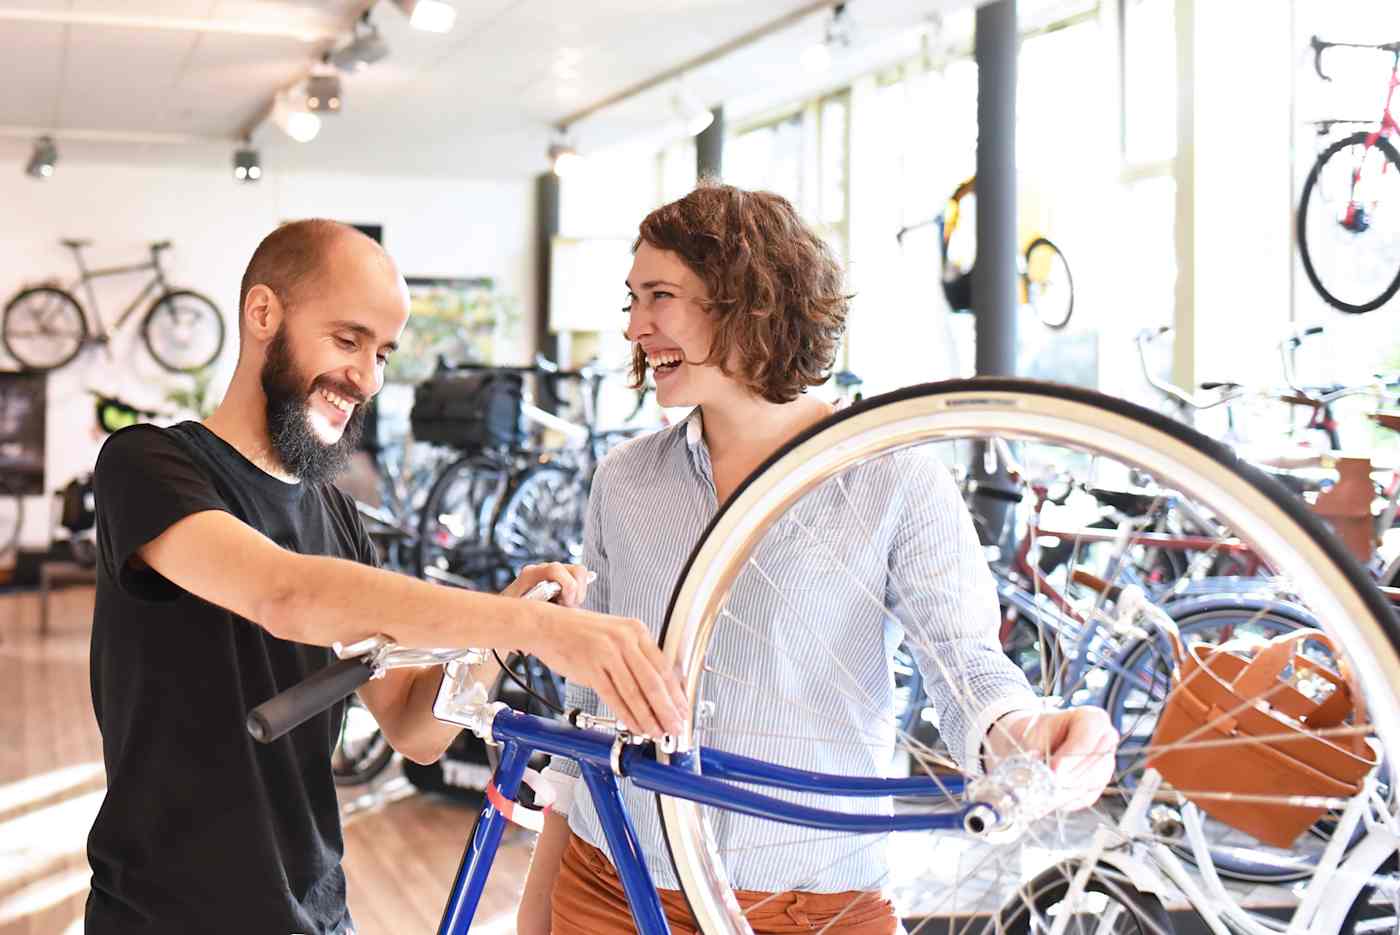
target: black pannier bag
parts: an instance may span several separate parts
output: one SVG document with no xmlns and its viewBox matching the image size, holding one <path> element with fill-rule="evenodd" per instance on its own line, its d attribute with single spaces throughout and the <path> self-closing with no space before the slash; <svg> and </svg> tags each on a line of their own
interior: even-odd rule
<svg viewBox="0 0 1400 935">
<path fill-rule="evenodd" d="M 523 445 L 525 439 L 522 427 L 523 376 L 518 373 L 489 370 L 460 371 L 444 370 L 415 387 L 411 421 L 414 440 L 465 450 Z"/>
</svg>

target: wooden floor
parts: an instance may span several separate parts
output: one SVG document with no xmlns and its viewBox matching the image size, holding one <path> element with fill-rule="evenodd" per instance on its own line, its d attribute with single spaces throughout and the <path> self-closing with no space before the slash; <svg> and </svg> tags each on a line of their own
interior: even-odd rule
<svg viewBox="0 0 1400 935">
<path fill-rule="evenodd" d="M 45 639 L 37 637 L 39 600 L 36 594 L 0 595 L 0 935 L 76 935 L 83 931 L 82 913 L 91 877 L 84 851 L 86 835 L 105 791 L 100 742 L 92 711 L 87 669 L 93 589 L 85 587 L 55 591 L 51 599 L 51 630 Z M 343 797 L 349 903 L 362 935 L 434 932 L 475 813 L 461 804 L 419 794 L 391 775 L 371 789 L 349 789 Z M 490 935 L 514 932 L 514 915 L 530 847 L 528 834 L 511 828 L 503 845 L 472 931 Z"/>
</svg>

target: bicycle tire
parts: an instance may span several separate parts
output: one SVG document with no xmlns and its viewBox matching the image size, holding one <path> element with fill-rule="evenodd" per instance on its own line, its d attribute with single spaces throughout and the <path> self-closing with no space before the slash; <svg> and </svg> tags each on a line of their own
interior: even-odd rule
<svg viewBox="0 0 1400 935">
<path fill-rule="evenodd" d="M 546 464 L 533 466 L 517 476 L 498 513 L 492 528 L 493 541 L 497 550 L 516 574 L 523 565 L 547 562 L 579 563 L 582 557 L 583 521 L 587 494 L 578 471 L 557 465 Z"/>
<path fill-rule="evenodd" d="M 477 589 L 495 591 L 505 586 L 508 569 L 494 547 L 491 536 L 504 489 L 509 482 L 508 469 L 483 454 L 468 454 L 452 462 L 440 472 L 431 487 L 418 518 L 418 536 L 413 551 L 413 571 L 418 578 L 427 578 L 429 562 L 472 582 Z M 462 530 L 444 529 L 443 515 L 456 516 L 456 505 L 446 503 L 454 485 L 473 477 L 490 478 L 490 486 L 472 487 L 462 507 L 470 507 L 470 515 L 461 513 Z M 468 531 L 476 540 L 466 553 L 459 551 Z M 454 553 L 467 561 L 455 567 L 451 557 Z M 449 554 L 440 556 L 432 553 L 446 548 Z M 471 523 L 470 531 L 464 525 L 469 518 Z M 448 543 L 448 536 L 457 540 Z"/>
<path fill-rule="evenodd" d="M 1307 232 L 1307 221 L 1318 181 L 1327 162 L 1349 147 L 1365 143 L 1370 135 L 1369 131 L 1361 131 L 1336 141 L 1323 152 L 1314 163 L 1304 183 L 1300 197 L 1296 226 L 1299 251 L 1305 274 L 1316 291 L 1329 304 L 1340 311 L 1351 314 L 1361 314 L 1378 308 L 1392 299 L 1400 289 L 1400 265 L 1396 268 L 1389 282 L 1376 296 L 1363 301 L 1351 302 L 1337 296 L 1322 280 L 1315 263 Z M 1400 173 L 1400 154 L 1388 140 L 1379 138 L 1373 143 L 1390 165 L 1381 167 L 1383 172 Z M 1399 204 L 1392 210 L 1400 210 Z"/>
<path fill-rule="evenodd" d="M 70 293 L 57 287 L 41 286 L 24 290 L 15 295 L 6 306 L 0 324 L 0 338 L 7 352 L 28 372 L 46 372 L 64 366 L 78 355 L 88 338 L 88 324 L 80 302 Z M 54 307 L 55 313 L 62 318 L 66 333 L 72 332 L 74 339 L 71 349 L 64 349 L 50 359 L 29 356 L 16 341 L 21 337 L 16 320 L 25 303 L 44 298 L 56 303 Z"/>
<path fill-rule="evenodd" d="M 912 387 L 862 402 L 804 432 L 780 449 L 746 480 L 711 521 L 674 588 L 662 634 L 663 653 L 680 668 L 694 715 L 709 716 L 696 709 L 709 644 L 728 589 L 757 544 L 790 504 L 848 466 L 931 439 L 968 438 L 987 432 L 1020 440 L 1043 439 L 1117 457 L 1202 499 L 1234 533 L 1257 545 L 1266 562 L 1283 572 L 1306 605 L 1336 636 L 1368 691 L 1376 733 L 1386 749 L 1400 749 L 1400 629 L 1382 595 L 1341 545 L 1296 498 L 1214 440 L 1143 407 L 1082 388 L 1007 378 L 979 378 Z M 671 862 L 700 929 L 709 935 L 749 932 L 700 805 L 657 795 L 662 828 Z M 694 716 L 679 739 L 682 750 L 694 748 Z M 657 759 L 670 763 L 670 755 L 657 750 Z"/>
<path fill-rule="evenodd" d="M 148 351 L 160 366 L 172 373 L 195 373 L 210 365 L 219 357 L 226 339 L 224 319 L 217 305 L 210 298 L 191 290 L 180 289 L 166 292 L 153 302 L 142 321 L 141 337 Z M 198 347 L 190 360 L 179 360 L 166 349 L 159 346 L 160 342 L 153 332 L 162 327 L 160 313 L 164 310 L 172 323 L 178 318 L 177 309 L 181 305 L 187 315 L 194 315 L 194 330 L 203 332 L 206 339 L 203 347 Z"/>
<path fill-rule="evenodd" d="M 1034 239 L 1028 244 L 1024 252 L 1025 270 L 1024 276 L 1026 288 L 1027 302 L 1035 312 L 1036 316 L 1045 327 L 1056 331 L 1064 329 L 1071 319 L 1074 309 L 1074 288 L 1072 272 L 1064 254 L 1052 240 L 1042 236 Z M 1031 279 L 1033 267 L 1032 254 L 1039 250 L 1051 250 L 1050 264 L 1057 258 L 1063 269 L 1068 297 L 1062 309 L 1050 309 L 1042 302 L 1036 302 L 1035 284 Z"/>
<path fill-rule="evenodd" d="M 332 777 L 337 786 L 353 786 L 368 783 L 384 771 L 392 760 L 395 751 L 367 708 L 353 693 L 345 702 L 340 729 L 331 759 Z M 347 744 L 347 737 L 352 721 L 360 721 L 360 737 L 350 738 L 354 743 Z"/>
<path fill-rule="evenodd" d="M 1064 907 L 1062 902 L 1069 888 L 1068 882 L 1080 868 L 1073 864 L 1060 864 L 1044 871 L 1026 884 L 1023 896 L 1017 903 L 1006 905 L 982 931 L 999 935 L 1028 935 L 1045 932 L 1044 922 L 1054 919 Z M 1121 918 L 1131 922 L 1137 935 L 1162 935 L 1174 930 L 1165 906 L 1157 896 L 1138 889 L 1125 879 L 1114 880 L 1122 875 L 1110 865 L 1101 864 L 1091 871 L 1085 891 L 1105 897 L 1126 913 L 1113 918 L 1112 935 L 1125 931 L 1116 924 Z M 1067 931 L 1085 932 L 1083 924 L 1076 925 L 1072 922 Z M 1094 924 L 1095 935 L 1104 935 L 1103 924 Z M 1107 913 L 1100 908 L 1099 916 Z"/>
</svg>

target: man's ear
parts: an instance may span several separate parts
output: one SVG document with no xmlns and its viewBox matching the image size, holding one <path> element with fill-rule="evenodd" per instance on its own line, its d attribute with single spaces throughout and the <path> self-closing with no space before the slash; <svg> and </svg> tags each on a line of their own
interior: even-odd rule
<svg viewBox="0 0 1400 935">
<path fill-rule="evenodd" d="M 266 285 L 256 284 L 247 293 L 242 311 L 245 333 L 256 340 L 264 342 L 270 340 L 278 331 L 285 316 L 285 310 L 278 296 Z"/>
</svg>

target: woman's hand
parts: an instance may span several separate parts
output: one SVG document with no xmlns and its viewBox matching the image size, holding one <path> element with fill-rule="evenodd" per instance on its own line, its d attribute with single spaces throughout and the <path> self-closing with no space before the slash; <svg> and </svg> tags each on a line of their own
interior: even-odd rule
<svg viewBox="0 0 1400 935">
<path fill-rule="evenodd" d="M 1113 777 L 1119 736 L 1105 711 L 1097 707 L 1083 706 L 1050 711 L 1030 710 L 1013 711 L 998 719 L 988 733 L 984 746 L 985 757 L 989 768 L 1002 758 L 1018 754 L 1028 754 L 1043 759 L 1054 773 L 1058 791 L 1056 807 L 1072 811 L 1088 807 L 1098 800 Z"/>
<path fill-rule="evenodd" d="M 553 602 L 566 607 L 579 607 L 586 597 L 588 583 L 593 579 L 594 575 L 581 565 L 571 565 L 555 562 L 544 564 L 524 566 L 519 576 L 501 593 L 507 597 L 521 597 L 537 584 L 546 581 L 552 581 L 560 584 L 561 590 Z"/>
</svg>

